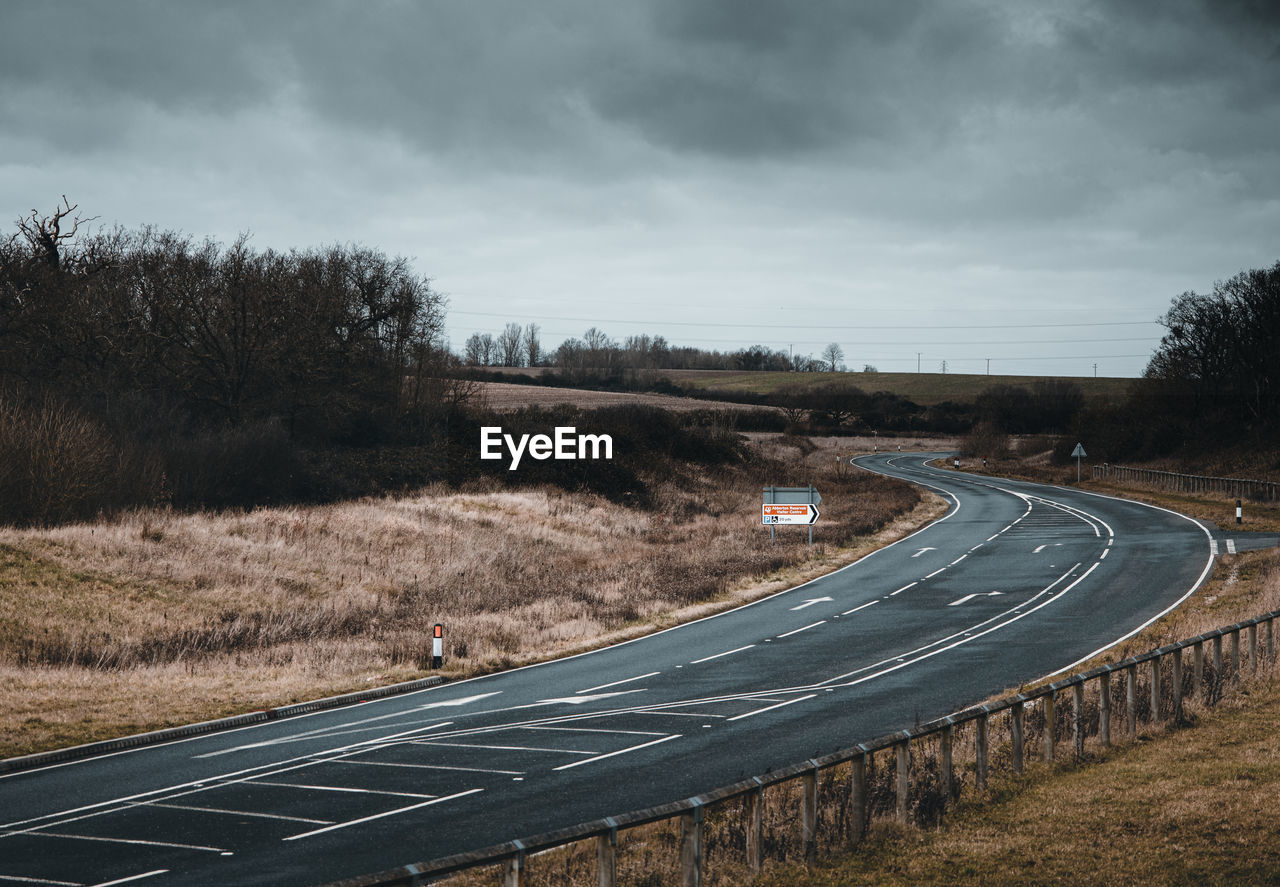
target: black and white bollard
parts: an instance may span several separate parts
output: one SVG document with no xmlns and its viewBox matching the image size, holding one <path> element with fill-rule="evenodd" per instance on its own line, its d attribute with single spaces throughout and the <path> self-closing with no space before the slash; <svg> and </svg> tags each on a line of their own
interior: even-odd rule
<svg viewBox="0 0 1280 887">
<path fill-rule="evenodd" d="M 432 642 L 432 660 L 431 665 L 432 669 L 438 669 L 442 667 L 443 661 L 443 625 L 438 623 L 434 626 Z"/>
<path fill-rule="evenodd" d="M 1236 506 L 1236 524 L 1242 524 L 1242 500 L 1237 499 Z"/>
<path fill-rule="evenodd" d="M 960 461 L 957 457 L 954 461 L 954 468 L 959 471 L 960 465 Z"/>
</svg>

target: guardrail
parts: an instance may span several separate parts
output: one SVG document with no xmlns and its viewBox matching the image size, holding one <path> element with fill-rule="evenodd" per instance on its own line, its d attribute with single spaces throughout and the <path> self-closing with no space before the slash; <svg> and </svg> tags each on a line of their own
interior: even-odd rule
<svg viewBox="0 0 1280 887">
<path fill-rule="evenodd" d="M 874 813 L 880 812 L 904 822 L 929 819 L 960 798 L 966 785 L 973 792 L 984 792 L 994 768 L 1019 773 L 1036 754 L 1050 765 L 1064 752 L 1082 758 L 1088 737 L 1107 748 L 1121 734 L 1136 741 L 1139 722 L 1182 721 L 1186 699 L 1199 698 L 1212 705 L 1244 675 L 1275 662 L 1274 623 L 1280 609 L 993 702 L 970 707 L 939 719 L 682 800 L 476 850 L 339 882 L 332 887 L 382 887 L 425 884 L 470 869 L 499 865 L 504 887 L 522 887 L 530 856 L 583 841 L 595 841 L 595 882 L 602 887 L 616 886 L 619 831 L 665 821 L 677 821 L 680 880 L 683 887 L 701 887 L 706 863 L 706 827 L 708 813 L 740 800 L 741 849 L 750 872 L 760 871 L 766 854 L 762 820 L 766 789 L 799 785 L 800 852 L 806 860 L 814 857 L 819 841 L 819 781 L 827 777 L 822 793 L 828 800 L 838 792 L 840 815 L 826 817 L 844 833 L 836 838 L 850 845 L 861 840 Z M 894 763 L 876 777 L 875 758 L 888 753 Z M 957 751 L 973 755 L 957 772 Z M 1183 662 L 1186 649 L 1192 650 L 1190 668 Z M 1059 706 L 1060 697 L 1069 701 L 1071 711 Z M 1241 650 L 1241 632 L 1246 635 L 1247 650 Z"/>
<path fill-rule="evenodd" d="M 1270 481 L 1197 475 L 1103 464 L 1093 466 L 1093 480 L 1107 479 L 1123 483 L 1142 484 L 1170 491 L 1197 493 L 1219 493 L 1230 498 L 1246 498 L 1258 501 L 1280 501 L 1280 484 Z"/>
</svg>

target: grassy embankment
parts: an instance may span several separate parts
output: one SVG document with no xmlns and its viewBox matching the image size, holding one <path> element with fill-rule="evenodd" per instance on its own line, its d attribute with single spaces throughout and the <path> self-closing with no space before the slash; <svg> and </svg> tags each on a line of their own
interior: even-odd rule
<svg viewBox="0 0 1280 887">
<path fill-rule="evenodd" d="M 922 406 L 931 406 L 945 401 L 972 402 L 984 391 L 996 385 L 1031 387 L 1044 377 L 1026 376 L 919 373 L 835 373 L 742 372 L 707 370 L 666 370 L 661 373 L 676 384 L 692 390 L 700 389 L 721 394 L 736 392 L 769 393 L 792 386 L 815 387 L 833 383 L 872 392 L 886 391 L 902 396 Z M 1080 386 L 1088 406 L 1123 402 L 1132 378 L 1062 377 Z"/>
<path fill-rule="evenodd" d="M 486 480 L 455 490 L 434 486 L 411 496 L 364 499 L 330 505 L 184 514 L 157 509 L 133 512 L 108 521 L 46 529 L 0 530 L 0 753 L 11 756 L 409 679 L 426 674 L 431 624 L 446 623 L 448 678 L 491 671 L 635 636 L 788 587 L 847 562 L 939 513 L 941 504 L 906 485 L 850 468 L 816 445 L 766 438 L 748 463 L 654 480 L 651 509 L 626 508 L 596 496 L 539 486 L 507 491 Z M 773 546 L 759 520 L 760 487 L 765 483 L 816 483 L 825 495 L 814 548 L 807 548 L 803 529 L 782 530 Z"/>
</svg>

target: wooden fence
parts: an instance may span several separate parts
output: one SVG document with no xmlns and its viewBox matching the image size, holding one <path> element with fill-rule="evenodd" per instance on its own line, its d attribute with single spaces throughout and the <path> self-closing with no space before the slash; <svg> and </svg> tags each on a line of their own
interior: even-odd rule
<svg viewBox="0 0 1280 887">
<path fill-rule="evenodd" d="M 799 795 L 799 855 L 811 860 L 820 842 L 854 845 L 862 839 L 873 814 L 888 815 L 902 822 L 924 821 L 966 793 L 984 793 L 993 772 L 1019 773 L 1032 758 L 1051 763 L 1066 756 L 1083 757 L 1087 738 L 1104 748 L 1119 740 L 1135 741 L 1139 724 L 1182 719 L 1185 700 L 1196 698 L 1213 705 L 1243 677 L 1275 663 L 1274 623 L 1278 610 L 992 702 L 965 709 L 942 718 L 679 801 L 376 874 L 338 882 L 332 887 L 382 887 L 426 884 L 469 869 L 498 866 L 503 887 L 523 887 L 528 860 L 535 854 L 584 841 L 595 842 L 595 883 L 602 887 L 616 885 L 620 831 L 666 821 L 678 824 L 678 864 L 681 887 L 701 887 L 706 867 L 704 830 L 708 812 L 736 803 L 740 812 L 741 850 L 746 868 L 758 873 L 766 857 L 762 820 L 766 790 Z M 839 822 L 840 835 L 819 835 L 819 778 L 840 768 L 842 816 L 827 818 Z M 883 762 L 877 784 L 871 784 L 877 757 Z M 884 802 L 877 804 L 870 803 L 874 792 Z"/>
<path fill-rule="evenodd" d="M 1216 493 L 1228 498 L 1273 501 L 1280 500 L 1280 484 L 1269 481 L 1196 475 L 1102 464 L 1093 466 L 1093 480 L 1110 480 L 1118 483 L 1143 485 L 1170 491 L 1194 493 Z"/>
</svg>

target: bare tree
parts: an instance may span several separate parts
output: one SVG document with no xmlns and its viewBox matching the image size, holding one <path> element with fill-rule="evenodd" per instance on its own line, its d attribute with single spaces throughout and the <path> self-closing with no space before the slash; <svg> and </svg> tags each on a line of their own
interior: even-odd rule
<svg viewBox="0 0 1280 887">
<path fill-rule="evenodd" d="M 486 366 L 491 364 L 496 350 L 495 340 L 491 334 L 485 333 L 474 333 L 467 340 L 464 347 L 464 360 L 468 365 L 477 366 Z"/>
<path fill-rule="evenodd" d="M 842 347 L 837 343 L 833 342 L 828 345 L 822 353 L 822 359 L 828 366 L 828 371 L 833 372 L 837 371 L 840 363 L 844 357 L 844 353 Z"/>
<path fill-rule="evenodd" d="M 76 211 L 78 205 L 71 205 L 64 194 L 62 207 L 56 207 L 52 216 L 40 216 L 36 210 L 32 209 L 29 216 L 18 219 L 19 233 L 14 235 L 15 240 L 19 235 L 27 240 L 33 250 L 38 252 L 50 267 L 59 268 L 61 261 L 61 248 L 63 243 L 74 238 L 81 224 L 94 219 L 83 219 L 78 215 L 72 217 L 70 230 L 63 230 L 63 220 Z"/>
<path fill-rule="evenodd" d="M 523 356 L 523 331 L 519 324 L 513 322 L 506 324 L 503 330 L 499 335 L 497 340 L 498 350 L 501 365 L 508 367 L 521 366 Z"/>
<path fill-rule="evenodd" d="M 540 331 L 537 324 L 531 322 L 525 328 L 523 342 L 528 366 L 532 367 L 537 366 L 542 357 L 542 350 L 539 335 Z"/>
</svg>

